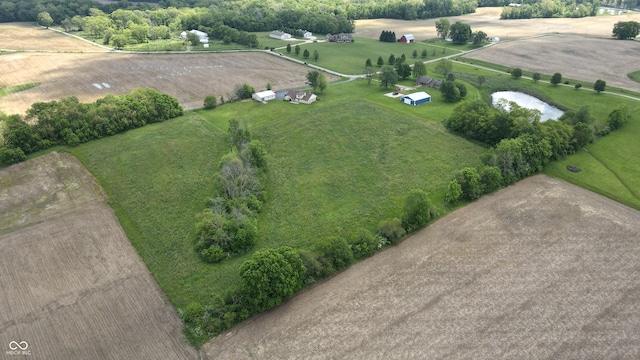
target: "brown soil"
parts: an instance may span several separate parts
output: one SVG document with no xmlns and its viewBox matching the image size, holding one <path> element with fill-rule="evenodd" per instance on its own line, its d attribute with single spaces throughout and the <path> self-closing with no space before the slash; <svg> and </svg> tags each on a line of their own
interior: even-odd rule
<svg viewBox="0 0 640 360">
<path fill-rule="evenodd" d="M 39 27 L 31 23 L 4 23 L 0 25 L 0 49 L 18 51 L 48 51 L 71 52 L 103 52 L 107 50 L 76 38 L 57 32 Z"/>
<path fill-rule="evenodd" d="M 469 24 L 473 31 L 484 31 L 490 37 L 498 37 L 502 40 L 508 40 L 535 35 L 550 33 L 575 34 L 610 38 L 614 24 L 619 21 L 640 21 L 640 14 L 616 16 L 601 16 L 572 19 L 562 18 L 540 19 L 506 20 L 500 20 L 501 8 L 478 8 L 475 13 L 456 17 L 448 17 L 451 23 L 459 21 Z M 387 19 L 373 19 L 356 21 L 356 36 L 378 39 L 382 30 L 393 30 L 399 38 L 400 34 L 412 33 L 419 40 L 431 39 L 437 37 L 435 26 L 435 19 L 410 21 Z"/>
<path fill-rule="evenodd" d="M 77 159 L 68 154 L 52 153 L 0 170 L 0 290 L 0 358 L 23 358 L 6 353 L 10 342 L 27 341 L 32 360 L 107 359 L 197 359 L 196 351 L 183 342 L 181 333 L 182 323 L 128 240 L 110 207 L 106 204 L 103 191 Z"/>
<path fill-rule="evenodd" d="M 328 280 L 308 289 L 277 308 L 252 319 L 210 341 L 203 348 L 209 359 L 279 359 L 294 358 L 317 359 L 567 359 L 640 359 L 640 311 L 640 241 L 640 212 L 571 184 L 542 175 L 537 175 L 479 200 L 443 218 L 394 247 L 356 265 Z"/>
<path fill-rule="evenodd" d="M 496 44 L 464 56 L 511 67 L 519 67 L 526 70 L 550 75 L 556 72 L 562 73 L 562 77 L 583 81 L 583 87 L 592 88 L 595 80 L 601 79 L 606 81 L 607 86 L 623 88 L 640 92 L 640 83 L 630 79 L 626 74 L 640 70 L 640 42 L 634 41 L 620 41 L 609 39 L 592 38 L 580 35 L 552 35 Z"/>
</svg>

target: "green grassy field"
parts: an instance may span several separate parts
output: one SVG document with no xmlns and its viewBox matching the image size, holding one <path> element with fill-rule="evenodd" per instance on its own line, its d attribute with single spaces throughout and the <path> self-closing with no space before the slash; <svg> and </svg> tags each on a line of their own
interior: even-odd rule
<svg viewBox="0 0 640 360">
<path fill-rule="evenodd" d="M 254 249 L 284 245 L 308 248 L 319 238 L 332 235 L 349 236 L 360 229 L 374 230 L 381 219 L 399 216 L 403 200 L 410 189 L 418 187 L 428 190 L 434 202 L 441 207 L 446 185 L 458 168 L 479 164 L 484 148 L 448 133 L 433 114 L 451 110 L 452 104 L 434 104 L 411 107 L 382 95 L 383 89 L 358 81 L 326 90 L 320 101 L 308 106 L 274 101 L 266 105 L 253 102 L 226 104 L 211 111 L 200 111 L 160 124 L 155 124 L 70 149 L 97 178 L 110 196 L 110 201 L 130 239 L 172 303 L 182 308 L 194 300 L 207 304 L 211 296 L 238 282 L 238 268 L 251 254 L 246 254 L 215 265 L 202 263 L 193 250 L 194 216 L 204 208 L 204 199 L 213 193 L 213 178 L 219 157 L 228 151 L 223 135 L 229 118 L 239 118 L 247 122 L 255 135 L 268 148 L 270 165 L 267 201 L 260 219 L 258 244 Z"/>
<path fill-rule="evenodd" d="M 635 71 L 631 73 L 628 74 L 628 77 L 633 80 L 639 82 L 640 82 L 640 69 L 639 71 Z"/>
<path fill-rule="evenodd" d="M 381 42 L 377 40 L 355 37 L 353 43 L 333 43 L 324 42 L 301 45 L 301 50 L 297 58 L 307 61 L 312 64 L 331 69 L 344 74 L 362 74 L 367 58 L 371 59 L 374 69 L 378 69 L 377 64 L 378 57 L 382 57 L 385 65 L 392 53 L 396 58 L 404 54 L 406 59 L 407 63 L 412 64 L 416 61 L 424 61 L 431 60 L 461 52 L 456 47 L 446 47 L 445 53 L 442 52 L 443 47 L 439 44 L 434 44 L 422 42 L 413 43 L 413 44 Z M 423 49 L 427 49 L 428 55 L 426 59 L 422 59 L 420 56 Z M 310 55 L 309 59 L 303 59 L 303 53 L 305 49 L 309 50 Z M 319 57 L 318 61 L 313 61 L 313 55 L 314 49 L 318 51 Z M 412 53 L 414 49 L 418 51 L 418 57 L 414 60 Z M 289 55 L 295 57 L 294 50 Z"/>
<path fill-rule="evenodd" d="M 36 82 L 34 83 L 30 83 L 13 86 L 7 87 L 0 87 L 0 97 L 1 97 L 14 93 L 26 90 L 40 85 L 40 83 Z"/>
<path fill-rule="evenodd" d="M 640 147 L 637 142 L 640 137 L 640 117 L 638 113 L 640 109 L 640 102 L 631 108 L 634 115 L 631 121 L 622 128 L 605 137 L 599 139 L 587 147 L 588 152 L 580 151 L 561 160 L 548 165 L 544 172 L 550 175 L 557 177 L 602 194 L 622 203 L 640 210 L 640 162 L 636 159 L 640 158 Z M 566 166 L 570 164 L 583 169 L 578 173 L 573 173 L 566 170 Z"/>
</svg>

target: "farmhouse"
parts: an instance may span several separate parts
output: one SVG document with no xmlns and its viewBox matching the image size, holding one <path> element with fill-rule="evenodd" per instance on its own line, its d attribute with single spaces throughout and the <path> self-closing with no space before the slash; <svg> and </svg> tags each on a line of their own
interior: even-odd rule
<svg viewBox="0 0 640 360">
<path fill-rule="evenodd" d="M 416 83 L 419 85 L 425 86 L 437 89 L 439 89 L 441 85 L 441 81 L 425 76 L 421 76 L 417 79 Z"/>
<path fill-rule="evenodd" d="M 414 35 L 412 34 L 404 34 L 399 40 L 398 38 L 398 42 L 407 43 L 414 43 L 415 41 Z"/>
<path fill-rule="evenodd" d="M 424 103 L 427 103 L 431 101 L 431 96 L 425 92 L 416 92 L 402 97 L 401 100 L 402 103 L 407 104 L 414 106 Z"/>
<path fill-rule="evenodd" d="M 204 32 L 197 30 L 193 29 L 195 30 L 190 30 L 189 32 L 198 36 L 200 42 L 203 43 L 208 43 L 208 34 Z M 185 36 L 186 38 L 186 33 Z"/>
<path fill-rule="evenodd" d="M 278 39 L 282 40 L 291 39 L 291 34 L 285 32 L 279 31 L 273 31 L 268 35 L 272 38 Z"/>
<path fill-rule="evenodd" d="M 311 38 L 312 36 L 312 32 L 304 30 L 301 30 L 301 32 L 304 38 Z"/>
<path fill-rule="evenodd" d="M 353 38 L 351 34 L 345 33 L 342 33 L 338 34 L 334 34 L 336 35 L 328 34 L 326 35 L 327 41 L 330 42 L 344 42 L 342 43 L 349 42 L 353 42 Z"/>
<path fill-rule="evenodd" d="M 290 90 L 284 95 L 284 100 L 289 101 L 292 103 L 296 103 L 309 104 L 317 100 L 317 96 L 314 94 L 309 92 L 305 92 L 294 90 Z"/>
<path fill-rule="evenodd" d="M 257 101 L 265 103 L 270 100 L 274 100 L 276 96 L 274 92 L 270 90 L 259 92 L 252 94 L 252 98 Z"/>
</svg>

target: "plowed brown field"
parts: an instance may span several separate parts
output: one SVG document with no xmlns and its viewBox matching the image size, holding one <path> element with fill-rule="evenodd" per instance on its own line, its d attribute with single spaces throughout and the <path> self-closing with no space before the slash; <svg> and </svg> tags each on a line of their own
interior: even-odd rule
<svg viewBox="0 0 640 360">
<path fill-rule="evenodd" d="M 183 341 L 181 333 L 182 323 L 130 243 L 106 200 L 101 188 L 79 162 L 69 154 L 52 153 L 0 170 L 0 359 L 65 360 L 110 359 L 197 359 L 197 353 Z M 27 357 L 21 356 L 23 350 L 31 354 Z"/>
<path fill-rule="evenodd" d="M 454 359 L 640 359 L 640 244 L 640 212 L 581 188 L 543 175 L 537 175 L 494 193 L 450 214 L 407 239 L 399 245 L 355 265 L 332 278 L 304 291 L 277 308 L 254 318 L 211 340 L 203 348 L 209 359 Z"/>
</svg>

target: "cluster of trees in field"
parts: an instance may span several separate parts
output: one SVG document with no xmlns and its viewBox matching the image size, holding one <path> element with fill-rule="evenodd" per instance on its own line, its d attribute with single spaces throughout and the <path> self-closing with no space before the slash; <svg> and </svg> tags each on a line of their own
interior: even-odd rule
<svg viewBox="0 0 640 360">
<path fill-rule="evenodd" d="M 512 102 L 508 106 L 491 107 L 483 100 L 478 100 L 460 105 L 444 123 L 447 128 L 467 138 L 485 143 L 493 147 L 485 157 L 483 166 L 475 168 L 467 167 L 460 170 L 449 184 L 446 201 L 454 202 L 460 199 L 473 200 L 542 170 L 549 161 L 560 159 L 576 151 L 591 142 L 597 137 L 607 135 L 610 131 L 621 127 L 631 116 L 629 109 L 625 106 L 621 106 L 611 112 L 606 120 L 595 119 L 591 114 L 589 106 L 582 106 L 575 110 L 567 110 L 558 121 L 540 122 L 540 111 L 523 108 Z"/>
<path fill-rule="evenodd" d="M 254 245 L 258 230 L 257 225 L 258 215 L 262 206 L 262 188 L 260 177 L 266 171 L 267 163 L 267 154 L 264 146 L 260 141 L 251 139 L 251 133 L 247 127 L 240 124 L 238 120 L 230 120 L 229 125 L 228 141 L 232 151 L 221 158 L 216 184 L 218 189 L 216 195 L 207 200 L 207 208 L 199 214 L 196 224 L 196 235 L 195 248 L 197 252 L 204 261 L 212 263 L 217 263 L 234 254 L 248 250 Z"/>
<path fill-rule="evenodd" d="M 500 18 L 503 19 L 518 19 L 541 18 L 576 18 L 590 16 L 596 16 L 600 5 L 598 0 L 579 2 L 564 0 L 544 0 L 540 1 L 525 1 L 519 6 L 507 6 L 503 7 Z"/>
<path fill-rule="evenodd" d="M 184 111 L 176 99 L 168 95 L 160 93 L 153 89 L 134 89 L 131 93 L 117 96 L 109 95 L 92 103 L 80 103 L 76 97 L 69 97 L 56 101 L 34 103 L 27 112 L 25 117 L 18 115 L 2 116 L 4 142 L 0 148 L 0 164 L 6 165 L 24 160 L 26 155 L 57 145 L 65 145 L 74 146 L 91 140 L 109 136 L 151 123 L 164 121 L 182 115 Z"/>
<path fill-rule="evenodd" d="M 617 22 L 614 26 L 612 32 L 612 36 L 617 39 L 622 40 L 635 39 L 638 35 L 640 31 L 640 23 L 635 21 L 629 21 L 625 22 Z"/>
<path fill-rule="evenodd" d="M 379 38 L 380 41 L 385 42 L 390 42 L 392 43 L 397 41 L 395 32 L 391 31 L 383 30 L 380 35 Z"/>
<path fill-rule="evenodd" d="M 84 16 L 88 15 L 91 8 L 97 8 L 108 13 L 120 8 L 141 9 L 151 8 L 154 6 L 144 3 L 130 2 L 125 0 L 117 3 L 102 4 L 94 0 L 0 0 L 0 22 L 29 21 L 36 21 L 38 14 L 45 12 L 51 16 L 55 24 L 61 24 L 63 20 L 72 18 L 75 16 Z"/>
<path fill-rule="evenodd" d="M 443 39 L 450 38 L 453 43 L 460 44 L 465 44 L 470 42 L 477 45 L 489 40 L 488 35 L 482 31 L 472 32 L 470 25 L 457 21 L 453 25 L 447 18 L 443 18 L 436 21 L 435 24 L 437 36 Z"/>
</svg>

